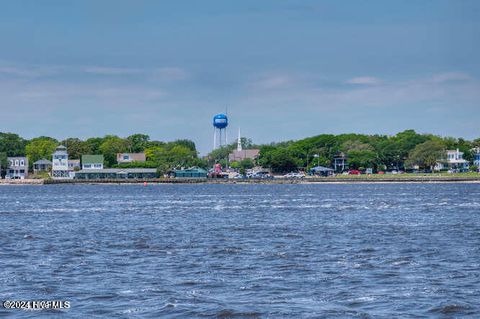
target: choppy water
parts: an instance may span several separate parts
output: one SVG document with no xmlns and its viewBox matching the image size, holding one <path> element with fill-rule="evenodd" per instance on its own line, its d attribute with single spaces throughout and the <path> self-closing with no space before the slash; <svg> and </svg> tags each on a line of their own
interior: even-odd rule
<svg viewBox="0 0 480 319">
<path fill-rule="evenodd" d="M 0 300 L 70 300 L 71 308 L 59 314 L 74 318 L 132 317 L 147 318 L 171 317 L 270 318 L 480 318 L 480 184 L 359 184 L 353 185 L 171 185 L 129 186 L 98 185 L 0 186 Z M 25 317 L 51 317 L 58 312 L 8 310 L 0 309 L 0 316 Z"/>
</svg>

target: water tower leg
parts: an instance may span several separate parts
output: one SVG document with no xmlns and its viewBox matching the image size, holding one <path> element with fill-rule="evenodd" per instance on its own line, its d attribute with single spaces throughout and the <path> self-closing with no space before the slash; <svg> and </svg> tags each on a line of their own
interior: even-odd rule
<svg viewBox="0 0 480 319">
<path fill-rule="evenodd" d="M 214 127 L 213 142 L 213 148 L 215 151 L 216 147 L 216 130 Z"/>
</svg>

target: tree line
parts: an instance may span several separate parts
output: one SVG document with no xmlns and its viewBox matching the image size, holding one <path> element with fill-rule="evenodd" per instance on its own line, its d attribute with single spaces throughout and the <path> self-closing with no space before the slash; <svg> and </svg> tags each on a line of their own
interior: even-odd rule
<svg viewBox="0 0 480 319">
<path fill-rule="evenodd" d="M 124 138 L 114 135 L 109 135 L 102 137 L 94 137 L 83 140 L 78 138 L 68 138 L 64 140 L 57 140 L 51 137 L 42 136 L 27 140 L 14 133 L 0 133 L 0 165 L 7 167 L 6 156 L 27 156 L 30 164 L 40 159 L 51 159 L 51 155 L 59 144 L 66 146 L 71 159 L 78 159 L 85 154 L 100 154 L 104 156 L 106 167 L 135 167 L 156 168 L 162 173 L 176 167 L 190 167 L 195 166 L 206 168 L 216 163 L 242 170 L 258 165 L 278 173 L 293 171 L 300 169 L 308 170 L 317 165 L 332 167 L 333 158 L 341 152 L 346 155 L 349 168 L 362 170 L 369 167 L 376 171 L 394 169 L 403 170 L 417 166 L 422 169 L 432 168 L 438 160 L 444 159 L 446 149 L 458 149 L 464 153 L 464 158 L 469 161 L 473 160 L 473 149 L 480 146 L 480 138 L 470 141 L 461 138 L 443 137 L 430 134 L 420 134 L 412 130 L 406 130 L 395 135 L 339 134 L 323 134 L 299 140 L 257 145 L 247 138 L 241 140 L 243 149 L 259 148 L 260 152 L 259 159 L 228 163 L 228 154 L 238 146 L 236 142 L 212 151 L 204 158 L 200 158 L 194 142 L 186 139 L 167 142 L 152 140 L 146 134 L 134 134 Z M 145 152 L 147 160 L 143 163 L 117 164 L 116 153 L 127 153 Z"/>
<path fill-rule="evenodd" d="M 58 145 L 63 145 L 67 147 L 69 159 L 80 159 L 82 155 L 90 154 L 93 155 L 104 155 L 104 167 L 122 167 L 124 168 L 133 167 L 156 168 L 165 171 L 174 167 L 181 166 L 196 166 L 207 167 L 207 162 L 198 157 L 198 153 L 194 142 L 186 139 L 178 140 L 171 142 L 167 142 L 151 140 L 149 136 L 144 134 L 134 134 L 124 138 L 114 135 L 109 135 L 102 137 L 94 137 L 83 140 L 78 138 L 68 138 L 64 140 L 58 140 L 52 137 L 42 136 L 27 140 L 14 133 L 0 133 L 0 160 L 4 169 L 8 164 L 5 158 L 16 156 L 25 156 L 28 158 L 30 167 L 38 160 L 43 159 L 51 160 L 52 155 Z M 117 164 L 116 153 L 138 153 L 145 152 L 148 161 L 141 163 L 135 163 Z"/>
<path fill-rule="evenodd" d="M 471 162 L 473 158 L 473 149 L 480 146 L 480 138 L 470 141 L 461 138 L 443 137 L 430 134 L 420 134 L 412 130 L 406 130 L 393 136 L 383 135 L 345 134 L 334 135 L 330 134 L 324 134 L 295 141 L 289 141 L 260 146 L 260 155 L 257 163 L 264 167 L 269 167 L 275 172 L 284 172 L 293 171 L 299 168 L 309 169 L 318 165 L 329 167 L 333 166 L 333 158 L 341 152 L 346 155 L 349 168 L 361 170 L 371 168 L 376 171 L 383 170 L 406 170 L 417 166 L 421 169 L 432 169 L 438 160 L 445 160 L 446 150 L 457 149 L 464 153 L 464 159 Z M 472 169 L 477 169 L 473 165 Z"/>
</svg>

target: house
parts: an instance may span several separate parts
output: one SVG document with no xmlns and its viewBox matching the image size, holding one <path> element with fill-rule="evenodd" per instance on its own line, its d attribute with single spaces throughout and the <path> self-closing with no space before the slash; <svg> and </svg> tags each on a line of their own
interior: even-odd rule
<svg viewBox="0 0 480 319">
<path fill-rule="evenodd" d="M 84 169 L 77 171 L 74 178 L 84 180 L 103 180 L 107 179 L 111 180 L 118 179 L 150 179 L 157 178 L 158 174 L 156 169 L 146 168 L 132 168 L 126 169 L 112 168 L 107 169 Z"/>
<path fill-rule="evenodd" d="M 472 150 L 474 161 L 473 159 L 473 164 L 479 168 L 480 170 L 480 147 L 477 147 Z"/>
<path fill-rule="evenodd" d="M 258 149 L 250 149 L 242 150 L 236 149 L 238 150 L 233 150 L 229 155 L 229 160 L 230 162 L 237 161 L 241 161 L 245 159 L 247 159 L 256 160 L 260 154 L 260 150 Z"/>
<path fill-rule="evenodd" d="M 329 168 L 321 166 L 317 166 L 310 169 L 310 173 L 311 175 L 326 176 L 330 176 L 334 174 L 334 169 Z"/>
<path fill-rule="evenodd" d="M 436 165 L 435 166 L 434 170 L 450 170 L 459 171 L 461 172 L 468 171 L 469 167 L 469 162 L 462 158 L 464 153 L 459 151 L 459 149 L 455 149 L 457 150 L 447 150 L 446 153 L 446 159 L 444 160 L 438 161 Z"/>
<path fill-rule="evenodd" d="M 174 177 L 177 178 L 207 178 L 207 171 L 201 168 L 188 168 L 190 169 L 186 169 L 174 170 L 173 173 Z"/>
<path fill-rule="evenodd" d="M 338 152 L 334 157 L 333 165 L 334 167 L 334 171 L 338 173 L 340 173 L 348 169 L 347 163 L 347 159 L 346 155 L 342 152 Z"/>
<path fill-rule="evenodd" d="M 136 162 L 144 162 L 146 161 L 146 157 L 145 153 L 117 153 L 117 162 L 118 164 Z"/>
<path fill-rule="evenodd" d="M 28 176 L 28 159 L 25 157 L 8 157 L 7 159 L 9 163 L 9 168 L 8 166 L 5 178 L 8 179 L 26 179 Z"/>
<path fill-rule="evenodd" d="M 71 172 L 75 171 L 80 170 L 81 166 L 80 165 L 80 160 L 74 159 L 69 159 L 68 162 L 68 167 L 70 172 Z"/>
<path fill-rule="evenodd" d="M 71 178 L 70 175 L 68 161 L 68 155 L 66 147 L 62 145 L 61 145 L 57 147 L 55 151 L 52 155 L 52 178 L 57 179 L 67 179 Z"/>
<path fill-rule="evenodd" d="M 33 170 L 35 174 L 37 174 L 43 172 L 50 172 L 52 167 L 52 162 L 48 160 L 44 159 L 42 159 L 33 163 Z"/>
<path fill-rule="evenodd" d="M 103 169 L 104 167 L 104 156 L 102 155 L 82 155 L 82 159 L 81 162 L 82 166 L 82 170 L 89 169 Z"/>
</svg>

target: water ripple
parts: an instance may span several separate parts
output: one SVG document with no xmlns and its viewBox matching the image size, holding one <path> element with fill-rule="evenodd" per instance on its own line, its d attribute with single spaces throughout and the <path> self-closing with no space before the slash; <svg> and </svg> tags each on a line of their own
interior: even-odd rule
<svg viewBox="0 0 480 319">
<path fill-rule="evenodd" d="M 480 318 L 480 184 L 308 185 L 289 185 L 102 185 L 0 186 L 0 300 L 70 300 L 72 307 L 59 313 L 75 318 L 131 317 L 146 318 L 170 317 L 263 318 Z M 59 312 L 17 311 L 1 309 L 0 316 L 24 317 L 53 316 Z"/>
</svg>

